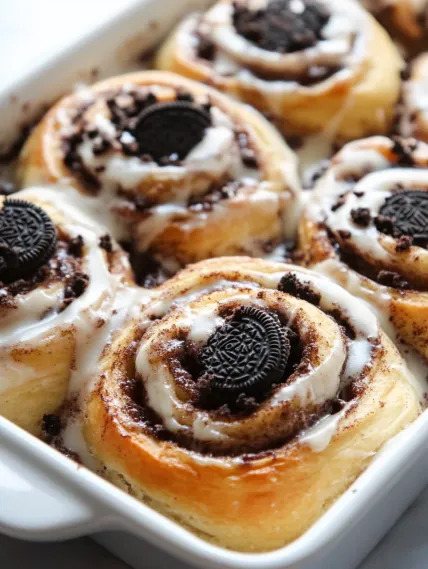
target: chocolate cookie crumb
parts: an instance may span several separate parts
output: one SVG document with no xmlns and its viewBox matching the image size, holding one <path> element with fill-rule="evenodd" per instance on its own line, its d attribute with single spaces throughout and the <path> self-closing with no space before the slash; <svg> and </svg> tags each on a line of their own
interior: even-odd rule
<svg viewBox="0 0 428 569">
<path fill-rule="evenodd" d="M 258 407 L 258 403 L 256 399 L 253 397 L 249 397 L 244 393 L 240 393 L 237 398 L 236 401 L 236 408 L 247 413 L 251 413 L 253 411 Z"/>
<path fill-rule="evenodd" d="M 409 67 L 407 64 L 400 72 L 400 77 L 402 81 L 407 81 L 409 80 L 411 75 L 410 72 Z"/>
<path fill-rule="evenodd" d="M 309 284 L 300 281 L 294 273 L 288 273 L 283 276 L 279 282 L 278 286 L 278 290 L 285 293 L 292 294 L 291 295 L 306 301 L 316 306 L 318 306 L 320 302 L 321 298 L 320 294 L 312 290 Z"/>
<path fill-rule="evenodd" d="M 383 285 L 391 287 L 402 290 L 410 288 L 409 283 L 402 278 L 397 272 L 383 270 L 378 273 L 377 278 L 378 282 Z"/>
<path fill-rule="evenodd" d="M 303 184 L 303 190 L 311 190 L 322 176 L 326 173 L 331 163 L 330 159 L 324 159 L 317 164 L 313 170 L 304 175 Z M 342 201 L 340 205 L 333 210 L 334 206 L 332 207 L 332 211 L 336 211 L 344 202 Z"/>
<path fill-rule="evenodd" d="M 45 434 L 50 437 L 55 437 L 59 435 L 61 431 L 62 426 L 61 422 L 61 418 L 57 415 L 53 414 L 44 414 L 42 420 L 42 429 Z"/>
<path fill-rule="evenodd" d="M 229 181 L 225 180 L 223 183 L 211 185 L 205 194 L 193 196 L 187 201 L 187 206 L 192 212 L 211 211 L 216 204 L 221 201 L 227 199 L 231 199 L 238 193 L 240 186 L 240 181 Z"/>
<path fill-rule="evenodd" d="M 83 251 L 84 241 L 82 236 L 78 235 L 70 240 L 68 244 L 68 253 L 75 257 L 79 257 L 78 258 L 82 257 Z"/>
<path fill-rule="evenodd" d="M 70 304 L 75 298 L 77 298 L 83 294 L 89 282 L 89 278 L 87 274 L 81 272 L 77 272 L 73 277 L 71 281 L 67 284 L 64 290 L 64 300 L 66 305 Z"/>
<path fill-rule="evenodd" d="M 236 139 L 238 143 L 240 150 L 242 162 L 249 168 L 258 168 L 258 163 L 256 154 L 253 148 L 251 148 L 249 138 L 247 132 L 243 131 L 236 132 Z"/>
<path fill-rule="evenodd" d="M 108 253 L 112 252 L 112 243 L 111 238 L 109 234 L 104 234 L 106 235 L 101 236 L 99 240 L 99 246 L 105 250 Z"/>
<path fill-rule="evenodd" d="M 395 252 L 400 252 L 407 251 L 411 247 L 413 243 L 413 239 L 412 237 L 403 235 L 397 241 L 395 250 L 397 251 Z"/>
<path fill-rule="evenodd" d="M 296 151 L 301 149 L 304 145 L 304 138 L 303 136 L 295 135 L 290 135 L 285 137 L 286 141 L 288 145 L 291 149 Z M 268 118 L 268 120 L 272 120 L 270 119 Z"/>
<path fill-rule="evenodd" d="M 393 137 L 392 140 L 393 144 L 392 148 L 392 152 L 397 155 L 397 161 L 399 165 L 406 166 L 414 166 L 413 152 L 416 150 L 418 142 L 414 139 L 403 139 L 399 137 Z"/>
<path fill-rule="evenodd" d="M 143 195 L 135 195 L 132 199 L 135 209 L 135 211 L 139 212 L 143 212 L 149 209 L 155 205 L 154 201 L 148 197 Z"/>
<path fill-rule="evenodd" d="M 355 224 L 360 226 L 363 227 L 368 227 L 371 221 L 371 214 L 369 209 L 367 208 L 356 208 L 351 210 L 350 214 L 352 219 Z"/>
<path fill-rule="evenodd" d="M 176 99 L 177 101 L 186 102 L 190 102 L 190 103 L 194 102 L 194 98 L 192 94 L 189 92 L 183 89 L 182 89 L 177 92 Z"/>
<path fill-rule="evenodd" d="M 338 234 L 341 238 L 345 240 L 350 238 L 351 236 L 351 232 L 347 230 L 338 230 Z"/>
<path fill-rule="evenodd" d="M 381 215 L 377 215 L 374 220 L 374 223 L 378 231 L 389 235 L 393 235 L 394 231 L 394 221 L 392 217 Z"/>
<path fill-rule="evenodd" d="M 200 58 L 211 62 L 214 58 L 216 50 L 216 47 L 209 37 L 203 34 L 198 34 L 197 36 L 198 40 L 197 53 Z"/>
<path fill-rule="evenodd" d="M 241 156 L 243 164 L 249 168 L 253 168 L 254 169 L 258 167 L 258 163 L 255 154 L 253 150 L 249 148 L 246 148 L 241 150 Z"/>
</svg>

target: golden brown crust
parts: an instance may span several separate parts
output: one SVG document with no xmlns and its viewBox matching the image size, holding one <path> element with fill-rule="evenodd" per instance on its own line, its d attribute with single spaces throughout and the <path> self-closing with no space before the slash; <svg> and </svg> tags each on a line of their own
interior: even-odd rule
<svg viewBox="0 0 428 569">
<path fill-rule="evenodd" d="M 215 72 L 210 64 L 200 59 L 188 49 L 182 46 L 181 37 L 189 34 L 187 23 L 179 25 L 176 31 L 171 34 L 157 56 L 156 64 L 159 69 L 171 71 L 208 84 L 237 98 L 252 105 L 273 118 L 276 125 L 287 135 L 305 135 L 322 131 L 329 125 L 328 130 L 342 140 L 349 140 L 369 135 L 387 133 L 394 119 L 395 106 L 399 98 L 401 59 L 386 31 L 367 13 L 362 24 L 365 29 L 365 56 L 358 69 L 346 77 L 342 74 L 312 86 L 292 88 L 281 91 L 277 89 L 270 92 L 268 86 L 263 90 L 256 83 L 242 82 L 237 74 L 223 76 Z M 377 56 L 378 52 L 383 54 L 382 63 Z"/>
<path fill-rule="evenodd" d="M 0 414 L 18 425 L 33 434 L 40 434 L 42 417 L 46 414 L 51 414 L 58 410 L 65 400 L 74 356 L 75 342 L 73 332 L 70 330 L 65 333 L 53 333 L 50 338 L 44 340 L 43 345 L 38 347 L 26 346 L 15 347 L 7 353 L 2 348 L 0 358 L 9 362 L 9 368 L 3 376 L 3 380 L 7 379 L 8 383 L 18 383 L 17 387 L 13 387 L 0 393 Z M 31 374 L 27 374 L 25 383 L 21 384 L 20 379 L 25 370 L 31 370 Z"/>
<path fill-rule="evenodd" d="M 342 416 L 330 443 L 317 453 L 310 445 L 300 443 L 298 439 L 252 456 L 213 456 L 189 449 L 172 440 L 158 440 L 130 415 L 128 400 L 123 390 L 123 377 L 131 380 L 135 373 L 135 349 L 162 330 L 172 330 L 173 311 L 152 326 L 143 336 L 137 322 L 122 331 L 104 357 L 98 387 L 89 399 L 85 436 L 93 453 L 104 464 L 106 476 L 136 496 L 216 543 L 239 551 L 265 551 L 279 547 L 297 538 L 326 511 L 329 506 L 355 479 L 366 467 L 377 450 L 419 414 L 420 406 L 415 392 L 408 382 L 400 356 L 386 336 L 381 332 L 371 370 L 362 382 L 367 386 Z M 310 274 L 296 267 L 243 258 L 210 260 L 191 267 L 161 287 L 157 302 L 203 289 L 224 278 L 244 282 L 263 282 L 279 272 L 287 272 L 291 268 L 299 278 L 310 278 Z M 207 300 L 195 301 L 206 308 L 209 296 Z M 326 341 L 321 330 L 320 342 Z M 219 299 L 226 293 L 219 289 Z"/>
</svg>

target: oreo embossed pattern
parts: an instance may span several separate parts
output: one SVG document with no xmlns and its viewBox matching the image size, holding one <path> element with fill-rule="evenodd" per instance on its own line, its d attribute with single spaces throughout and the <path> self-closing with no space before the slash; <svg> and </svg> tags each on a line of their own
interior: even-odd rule
<svg viewBox="0 0 428 569">
<path fill-rule="evenodd" d="M 51 219 L 40 207 L 22 200 L 6 199 L 0 212 L 0 278 L 4 283 L 16 280 L 35 271 L 51 257 L 55 250 L 57 239 L 56 229 Z"/>
</svg>

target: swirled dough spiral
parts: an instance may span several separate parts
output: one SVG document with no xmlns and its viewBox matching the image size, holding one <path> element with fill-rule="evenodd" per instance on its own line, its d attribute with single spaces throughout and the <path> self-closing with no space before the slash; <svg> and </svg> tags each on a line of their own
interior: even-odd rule
<svg viewBox="0 0 428 569">
<path fill-rule="evenodd" d="M 98 381 L 88 403 L 84 436 L 107 477 L 144 501 L 224 547 L 245 551 L 272 550 L 300 536 L 359 475 L 382 444 L 413 420 L 420 412 L 420 400 L 404 362 L 367 307 L 339 286 L 314 272 L 296 266 L 240 257 L 215 259 L 190 266 L 160 288 L 140 316 L 124 329 L 104 352 Z M 201 353 L 219 330 L 226 334 L 221 353 L 237 366 L 244 365 L 257 347 L 249 336 L 246 342 L 227 341 L 228 327 L 245 307 L 245 314 L 261 314 L 276 321 L 279 331 L 289 338 L 290 352 L 282 377 L 265 386 L 251 384 L 234 391 L 214 387 L 214 378 L 201 367 Z"/>
</svg>

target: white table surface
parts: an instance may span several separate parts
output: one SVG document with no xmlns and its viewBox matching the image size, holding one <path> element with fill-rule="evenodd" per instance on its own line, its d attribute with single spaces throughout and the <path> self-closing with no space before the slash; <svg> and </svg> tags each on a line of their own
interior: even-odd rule
<svg viewBox="0 0 428 569">
<path fill-rule="evenodd" d="M 0 0 L 0 89 L 24 75 L 38 61 L 77 38 L 81 33 L 91 28 L 94 23 L 108 17 L 133 0 Z M 88 538 L 84 538 L 62 543 L 37 544 L 24 542 L 0 536 L 0 568 L 5 569 L 74 569 L 127 569 L 125 565 Z M 428 569 L 428 488 L 373 552 L 360 569 Z M 164 567 L 161 554 L 158 561 L 146 568 Z"/>
</svg>

